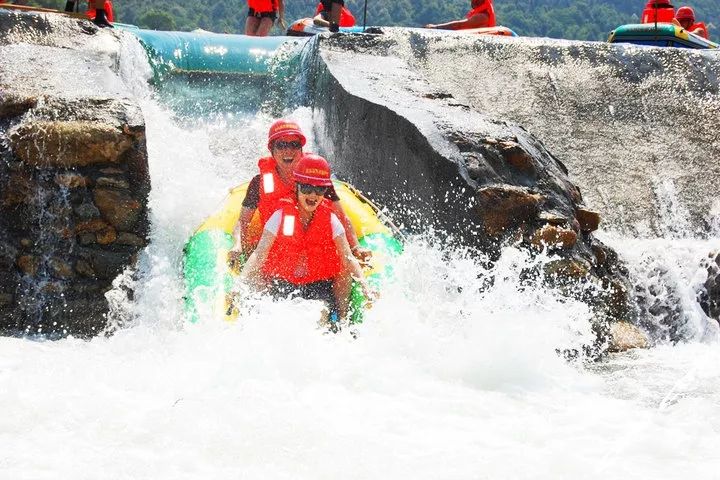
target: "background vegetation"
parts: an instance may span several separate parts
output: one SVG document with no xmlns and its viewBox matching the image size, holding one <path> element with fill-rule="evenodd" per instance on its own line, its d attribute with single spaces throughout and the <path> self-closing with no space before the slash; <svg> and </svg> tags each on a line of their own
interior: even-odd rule
<svg viewBox="0 0 720 480">
<path fill-rule="evenodd" d="M 520 35 L 587 40 L 605 40 L 610 30 L 621 24 L 637 22 L 644 6 L 645 0 L 495 0 L 498 23 L 510 27 Z M 191 30 L 199 28 L 217 32 L 242 33 L 247 10 L 246 0 L 188 1 L 183 3 L 176 0 L 114 0 L 116 21 L 134 24 L 142 27 L 166 30 Z M 367 25 L 393 25 L 417 27 L 430 23 L 438 23 L 463 17 L 469 9 L 470 0 L 396 0 L 392 2 L 381 0 L 368 0 Z M 711 37 L 717 39 L 720 34 L 714 30 L 720 26 L 720 0 L 691 0 L 690 5 L 694 7 L 697 17 L 709 24 Z M 285 0 L 288 20 L 312 16 L 317 0 Z M 362 24 L 364 0 L 346 0 L 346 4 L 353 12 Z M 29 0 L 28 4 L 61 9 L 65 4 L 65 0 Z"/>
</svg>

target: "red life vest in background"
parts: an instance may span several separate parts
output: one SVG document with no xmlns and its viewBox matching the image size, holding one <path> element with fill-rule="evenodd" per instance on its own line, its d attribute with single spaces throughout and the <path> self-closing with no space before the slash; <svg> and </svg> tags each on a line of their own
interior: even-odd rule
<svg viewBox="0 0 720 480">
<path fill-rule="evenodd" d="M 694 24 L 693 24 L 688 31 L 702 37 L 702 38 L 709 39 L 709 37 L 706 25 L 702 22 L 698 22 Z M 697 31 L 695 30 L 700 29 Z"/>
<path fill-rule="evenodd" d="M 108 21 L 112 23 L 114 20 L 113 8 L 111 0 L 105 0 L 104 5 L 104 9 L 106 13 L 106 17 Z M 86 14 L 91 20 L 94 20 L 96 16 L 96 10 L 92 2 L 90 2 Z"/>
<path fill-rule="evenodd" d="M 649 0 L 646 5 L 641 18 L 641 23 L 645 24 L 648 23 L 671 23 L 675 16 L 675 8 L 670 4 L 668 0 Z"/>
<path fill-rule="evenodd" d="M 272 157 L 263 157 L 258 162 L 258 166 L 260 170 L 260 181 L 258 210 L 260 215 L 261 227 L 263 227 L 272 214 L 278 209 L 278 201 L 284 197 L 294 193 L 294 181 L 289 185 L 285 183 L 277 173 L 277 161 Z"/>
<path fill-rule="evenodd" d="M 353 15 L 346 7 L 342 6 L 340 17 L 340 21 L 339 26 L 344 27 L 350 27 L 355 26 L 356 20 Z M 321 1 L 317 6 L 316 10 L 315 15 L 317 15 L 325 9 Z"/>
<path fill-rule="evenodd" d="M 248 7 L 253 10 L 257 13 L 275 12 L 277 8 L 275 0 L 248 0 Z"/>
<path fill-rule="evenodd" d="M 487 0 L 481 4 L 467 13 L 466 18 L 472 18 L 470 17 L 483 13 L 489 16 L 487 27 L 496 27 L 496 18 L 493 5 L 491 0 Z"/>
<path fill-rule="evenodd" d="M 305 230 L 299 218 L 299 209 L 296 198 L 292 195 L 279 200 L 278 205 L 282 210 L 282 216 L 278 233 L 265 261 L 261 269 L 265 276 L 271 278 L 279 278 L 296 285 L 301 285 L 334 278 L 340 273 L 342 267 L 332 234 L 331 216 L 332 208 L 329 200 L 325 199 L 319 204 L 309 225 Z"/>
</svg>

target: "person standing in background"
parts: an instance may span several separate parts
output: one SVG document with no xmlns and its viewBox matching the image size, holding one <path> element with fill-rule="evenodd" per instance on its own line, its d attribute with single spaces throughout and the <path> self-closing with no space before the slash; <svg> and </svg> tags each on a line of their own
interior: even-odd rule
<svg viewBox="0 0 720 480">
<path fill-rule="evenodd" d="M 88 0 L 88 6 L 87 15 L 96 25 L 102 28 L 113 28 L 112 24 L 113 18 L 112 2 L 109 0 Z M 66 0 L 65 12 L 71 12 L 75 11 L 77 0 Z"/>
<path fill-rule="evenodd" d="M 267 36 L 269 33 L 276 19 L 279 21 L 279 25 L 284 31 L 287 27 L 284 18 L 285 13 L 284 0 L 248 0 L 248 13 L 245 26 L 245 35 L 252 36 Z"/>
</svg>

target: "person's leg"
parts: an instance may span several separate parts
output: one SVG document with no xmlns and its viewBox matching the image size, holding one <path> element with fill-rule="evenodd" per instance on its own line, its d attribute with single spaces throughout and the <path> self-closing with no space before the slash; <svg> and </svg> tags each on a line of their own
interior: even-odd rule
<svg viewBox="0 0 720 480">
<path fill-rule="evenodd" d="M 111 23 L 107 19 L 105 8 L 105 0 L 92 0 L 92 5 L 95 9 L 96 15 L 92 22 L 98 26 L 104 28 L 106 27 L 113 28 Z"/>
<path fill-rule="evenodd" d="M 75 8 L 76 1 L 74 0 L 68 0 L 66 1 L 65 12 L 74 12 Z"/>
<path fill-rule="evenodd" d="M 273 24 L 273 18 L 269 17 L 262 17 L 257 28 L 256 32 L 256 36 L 267 36 L 272 28 Z"/>
<path fill-rule="evenodd" d="M 332 284 L 334 297 L 337 307 L 338 314 L 341 319 L 347 319 L 349 311 L 350 301 L 350 295 L 351 293 L 353 280 L 351 275 L 342 272 L 334 278 Z"/>
<path fill-rule="evenodd" d="M 245 31 L 245 35 L 251 36 L 255 36 L 257 31 L 260 24 L 260 18 L 253 15 L 250 11 L 246 20 Z"/>
<path fill-rule="evenodd" d="M 330 32 L 339 32 L 339 27 L 340 19 L 342 8 L 344 5 L 344 0 L 332 0 L 330 13 L 329 17 L 329 21 L 330 25 L 329 28 Z"/>
</svg>

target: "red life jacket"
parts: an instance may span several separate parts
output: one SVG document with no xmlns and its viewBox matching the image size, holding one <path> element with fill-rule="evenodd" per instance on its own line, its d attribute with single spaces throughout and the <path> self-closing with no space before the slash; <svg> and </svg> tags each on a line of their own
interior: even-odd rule
<svg viewBox="0 0 720 480">
<path fill-rule="evenodd" d="M 277 10 L 276 0 L 248 0 L 248 7 L 253 10 L 257 13 L 273 12 Z"/>
<path fill-rule="evenodd" d="M 702 22 L 698 22 L 694 24 L 688 30 L 688 31 L 704 38 L 709 40 L 709 37 L 706 25 Z M 700 29 L 697 31 L 695 30 Z"/>
<path fill-rule="evenodd" d="M 675 10 L 673 6 L 666 2 L 661 2 L 654 0 L 649 0 L 646 5 L 641 18 L 641 23 L 645 24 L 658 22 L 659 23 L 671 23 L 675 16 Z"/>
<path fill-rule="evenodd" d="M 355 26 L 356 20 L 352 13 L 347 8 L 343 6 L 341 10 L 339 26 L 344 27 L 350 27 Z M 317 15 L 325 9 L 321 1 L 317 6 L 316 10 L 315 15 Z"/>
<path fill-rule="evenodd" d="M 487 27 L 496 27 L 496 18 L 493 5 L 491 0 L 487 0 L 479 6 L 469 11 L 465 18 L 470 18 L 473 16 L 484 13 L 484 14 L 488 15 L 488 23 Z"/>
<path fill-rule="evenodd" d="M 296 285 L 301 285 L 334 278 L 340 273 L 342 267 L 332 234 L 331 218 L 332 210 L 330 201 L 325 199 L 319 204 L 306 230 L 299 219 L 299 209 L 296 197 L 292 195 L 281 199 L 277 205 L 283 210 L 279 230 L 265 262 L 261 268 L 264 275 L 269 278 L 278 278 Z"/>
<path fill-rule="evenodd" d="M 103 7 L 106 13 L 106 17 L 108 21 L 112 23 L 114 21 L 113 8 L 111 0 L 106 0 Z M 96 16 L 96 11 L 92 2 L 88 4 L 88 9 L 86 14 L 90 19 L 94 20 Z"/>
<path fill-rule="evenodd" d="M 289 185 L 284 182 L 278 174 L 277 169 L 277 161 L 272 157 L 263 157 L 258 162 L 258 166 L 260 170 L 260 186 L 259 191 L 260 197 L 258 205 L 258 209 L 262 228 L 270 217 L 278 208 L 278 201 L 282 198 L 294 193 L 294 181 Z"/>
</svg>

